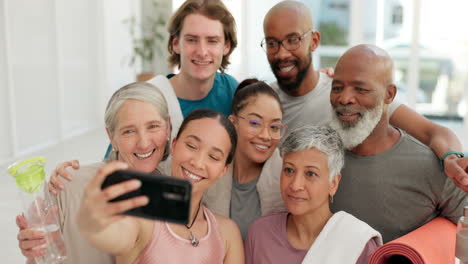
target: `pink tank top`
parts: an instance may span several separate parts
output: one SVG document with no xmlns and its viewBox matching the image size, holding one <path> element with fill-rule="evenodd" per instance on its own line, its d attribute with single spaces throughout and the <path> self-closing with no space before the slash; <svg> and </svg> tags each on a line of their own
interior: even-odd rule
<svg viewBox="0 0 468 264">
<path fill-rule="evenodd" d="M 174 233 L 166 222 L 155 222 L 153 232 L 152 239 L 134 263 L 137 264 L 149 264 L 188 263 L 204 263 L 208 264 L 217 263 L 223 263 L 225 252 L 224 243 L 221 237 L 215 217 L 208 209 L 203 206 L 203 211 L 208 224 L 208 230 L 207 235 L 199 239 L 199 245 L 195 248 L 187 238 L 183 238 Z"/>
</svg>

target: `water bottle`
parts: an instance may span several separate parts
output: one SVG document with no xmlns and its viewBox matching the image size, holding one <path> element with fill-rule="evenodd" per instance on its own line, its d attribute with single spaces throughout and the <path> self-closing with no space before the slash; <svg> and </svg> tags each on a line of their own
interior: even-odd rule
<svg viewBox="0 0 468 264">
<path fill-rule="evenodd" d="M 468 264 L 468 206 L 465 206 L 464 209 L 463 215 L 459 220 L 457 225 L 456 242 L 456 246 L 455 255 L 460 264 Z"/>
<path fill-rule="evenodd" d="M 45 179 L 45 172 L 44 165 L 46 160 L 42 157 L 38 157 L 18 162 L 13 164 L 8 167 L 8 173 L 14 177 L 17 186 L 20 190 L 20 197 L 22 204 L 23 212 L 29 229 L 39 230 L 45 232 L 46 247 L 44 256 L 35 258 L 36 263 L 40 264 L 45 263 L 49 264 L 64 263 L 66 258 L 66 250 L 64 240 L 60 228 L 58 205 L 55 198 L 49 193 Z"/>
</svg>

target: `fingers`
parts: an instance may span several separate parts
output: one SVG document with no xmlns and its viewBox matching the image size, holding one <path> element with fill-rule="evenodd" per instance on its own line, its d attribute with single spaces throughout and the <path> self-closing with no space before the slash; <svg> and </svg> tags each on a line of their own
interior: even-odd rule
<svg viewBox="0 0 468 264">
<path fill-rule="evenodd" d="M 16 223 L 18 227 L 19 227 L 21 231 L 22 230 L 27 228 L 27 224 L 26 220 L 23 215 L 18 215 L 16 218 Z"/>
<path fill-rule="evenodd" d="M 148 197 L 144 196 L 139 196 L 133 198 L 117 202 L 111 203 L 106 207 L 105 212 L 105 213 L 109 215 L 116 216 L 122 213 L 132 209 L 140 207 L 146 205 L 149 201 Z"/>
<path fill-rule="evenodd" d="M 20 248 L 23 255 L 27 257 L 34 257 L 43 256 L 45 253 L 45 248 L 46 244 L 45 233 L 41 231 L 29 229 L 24 229 L 19 232 L 17 237 L 18 241 L 19 248 Z"/>
<path fill-rule="evenodd" d="M 125 194 L 129 192 L 137 189 L 140 188 L 141 184 L 142 183 L 138 180 L 134 179 L 133 180 L 129 180 L 116 184 L 112 185 L 108 187 L 103 190 L 102 191 L 103 198 L 107 201 L 111 200 L 118 197 L 119 196 Z"/>
<path fill-rule="evenodd" d="M 72 167 L 76 170 L 80 168 L 79 161 L 77 160 L 73 160 L 71 161 L 72 163 Z"/>
<path fill-rule="evenodd" d="M 50 179 L 48 183 L 48 188 L 50 193 L 57 194 L 57 191 L 60 189 L 64 189 L 64 185 L 58 180 L 57 172 L 55 171 L 53 171 L 50 177 Z"/>
<path fill-rule="evenodd" d="M 45 255 L 46 249 L 42 248 L 43 249 L 39 249 L 21 250 L 21 251 L 24 256 L 29 258 L 40 257 Z M 31 263 L 35 263 L 34 259 L 28 259 L 27 262 L 28 264 Z"/>
<path fill-rule="evenodd" d="M 455 159 L 446 159 L 444 162 L 446 175 L 452 179 L 455 185 L 466 192 L 468 192 L 468 173 L 467 175 L 468 167 L 468 158 L 459 158 Z"/>
<path fill-rule="evenodd" d="M 58 191 L 64 189 L 64 185 L 63 184 L 59 179 L 60 177 L 64 178 L 69 181 L 73 180 L 72 179 L 72 175 L 67 169 L 68 167 L 72 167 L 74 169 L 79 169 L 79 161 L 77 160 L 74 160 L 70 161 L 64 162 L 58 165 L 57 166 L 55 170 L 51 173 L 49 183 L 48 181 L 48 186 L 49 192 L 54 193 L 52 194 L 57 194 Z"/>
<path fill-rule="evenodd" d="M 46 240 L 44 237 L 43 239 L 27 240 L 19 241 L 19 246 L 21 250 L 36 250 L 47 247 L 46 246 Z"/>
<path fill-rule="evenodd" d="M 320 69 L 319 71 L 326 74 L 327 75 L 332 78 L 334 75 L 334 68 L 323 68 L 325 69 Z"/>
<path fill-rule="evenodd" d="M 23 229 L 18 233 L 17 238 L 19 241 L 32 240 L 37 240 L 44 239 L 45 237 L 45 233 L 42 231 L 30 229 Z"/>
<path fill-rule="evenodd" d="M 60 164 L 56 167 L 55 171 L 57 175 L 59 175 L 64 178 L 70 181 L 72 180 L 72 178 L 70 172 L 68 171 L 67 170 L 68 167 L 73 167 L 71 168 L 77 169 L 79 168 L 79 164 L 77 160 L 71 160 L 73 161 L 68 161 Z"/>
<path fill-rule="evenodd" d="M 123 170 L 128 168 L 128 165 L 125 163 L 117 161 L 113 161 L 101 167 L 93 178 L 89 183 L 86 189 L 88 191 L 99 191 L 100 193 L 101 187 L 101 186 L 107 176 L 114 172 L 118 170 Z"/>
<path fill-rule="evenodd" d="M 149 201 L 146 196 L 140 196 L 122 201 L 110 203 L 106 206 L 105 211 L 106 215 L 115 215 L 126 211 L 135 208 L 146 205 Z M 103 190 L 101 194 L 103 199 L 107 202 L 122 195 L 138 189 L 141 185 L 141 182 L 138 180 L 129 180 L 124 182 L 110 186 Z"/>
</svg>

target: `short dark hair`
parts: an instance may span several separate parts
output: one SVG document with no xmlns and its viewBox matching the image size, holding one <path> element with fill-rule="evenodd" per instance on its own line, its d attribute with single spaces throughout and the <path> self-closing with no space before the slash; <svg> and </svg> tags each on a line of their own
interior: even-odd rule
<svg viewBox="0 0 468 264">
<path fill-rule="evenodd" d="M 180 135 L 191 121 L 197 120 L 205 118 L 209 118 L 218 120 L 220 124 L 224 127 L 229 136 L 231 144 L 231 147 L 226 160 L 226 164 L 230 164 L 234 158 L 237 142 L 237 134 L 234 126 L 230 120 L 223 114 L 217 111 L 209 109 L 198 109 L 193 111 L 188 115 L 184 119 L 181 125 L 177 134 L 176 138 L 179 138 Z"/>
<path fill-rule="evenodd" d="M 232 104 L 231 111 L 233 115 L 237 115 L 247 104 L 247 100 L 252 97 L 255 97 L 261 94 L 264 94 L 270 96 L 275 99 L 278 103 L 280 107 L 282 113 L 284 113 L 282 105 L 279 97 L 277 93 L 266 83 L 255 78 L 249 78 L 251 79 L 246 79 L 239 84 L 234 95 L 233 103 Z"/>
</svg>

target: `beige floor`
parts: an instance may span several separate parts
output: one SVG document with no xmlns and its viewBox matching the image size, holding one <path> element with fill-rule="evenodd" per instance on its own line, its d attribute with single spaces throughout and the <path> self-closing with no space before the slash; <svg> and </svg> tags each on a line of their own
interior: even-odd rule
<svg viewBox="0 0 468 264">
<path fill-rule="evenodd" d="M 16 237 L 18 229 L 15 223 L 15 216 L 21 212 L 21 208 L 18 191 L 12 178 L 6 174 L 5 168 L 9 164 L 0 164 L 0 250 L 0 263 L 5 263 L 12 264 L 25 262 L 25 258 L 21 254 Z M 107 147 L 108 142 L 103 128 L 100 128 L 75 138 L 72 140 L 68 140 L 63 143 L 27 156 L 29 157 L 40 156 L 46 157 L 47 161 L 46 169 L 49 173 L 59 162 L 74 159 L 79 159 L 82 164 L 100 160 L 102 158 Z"/>
</svg>

